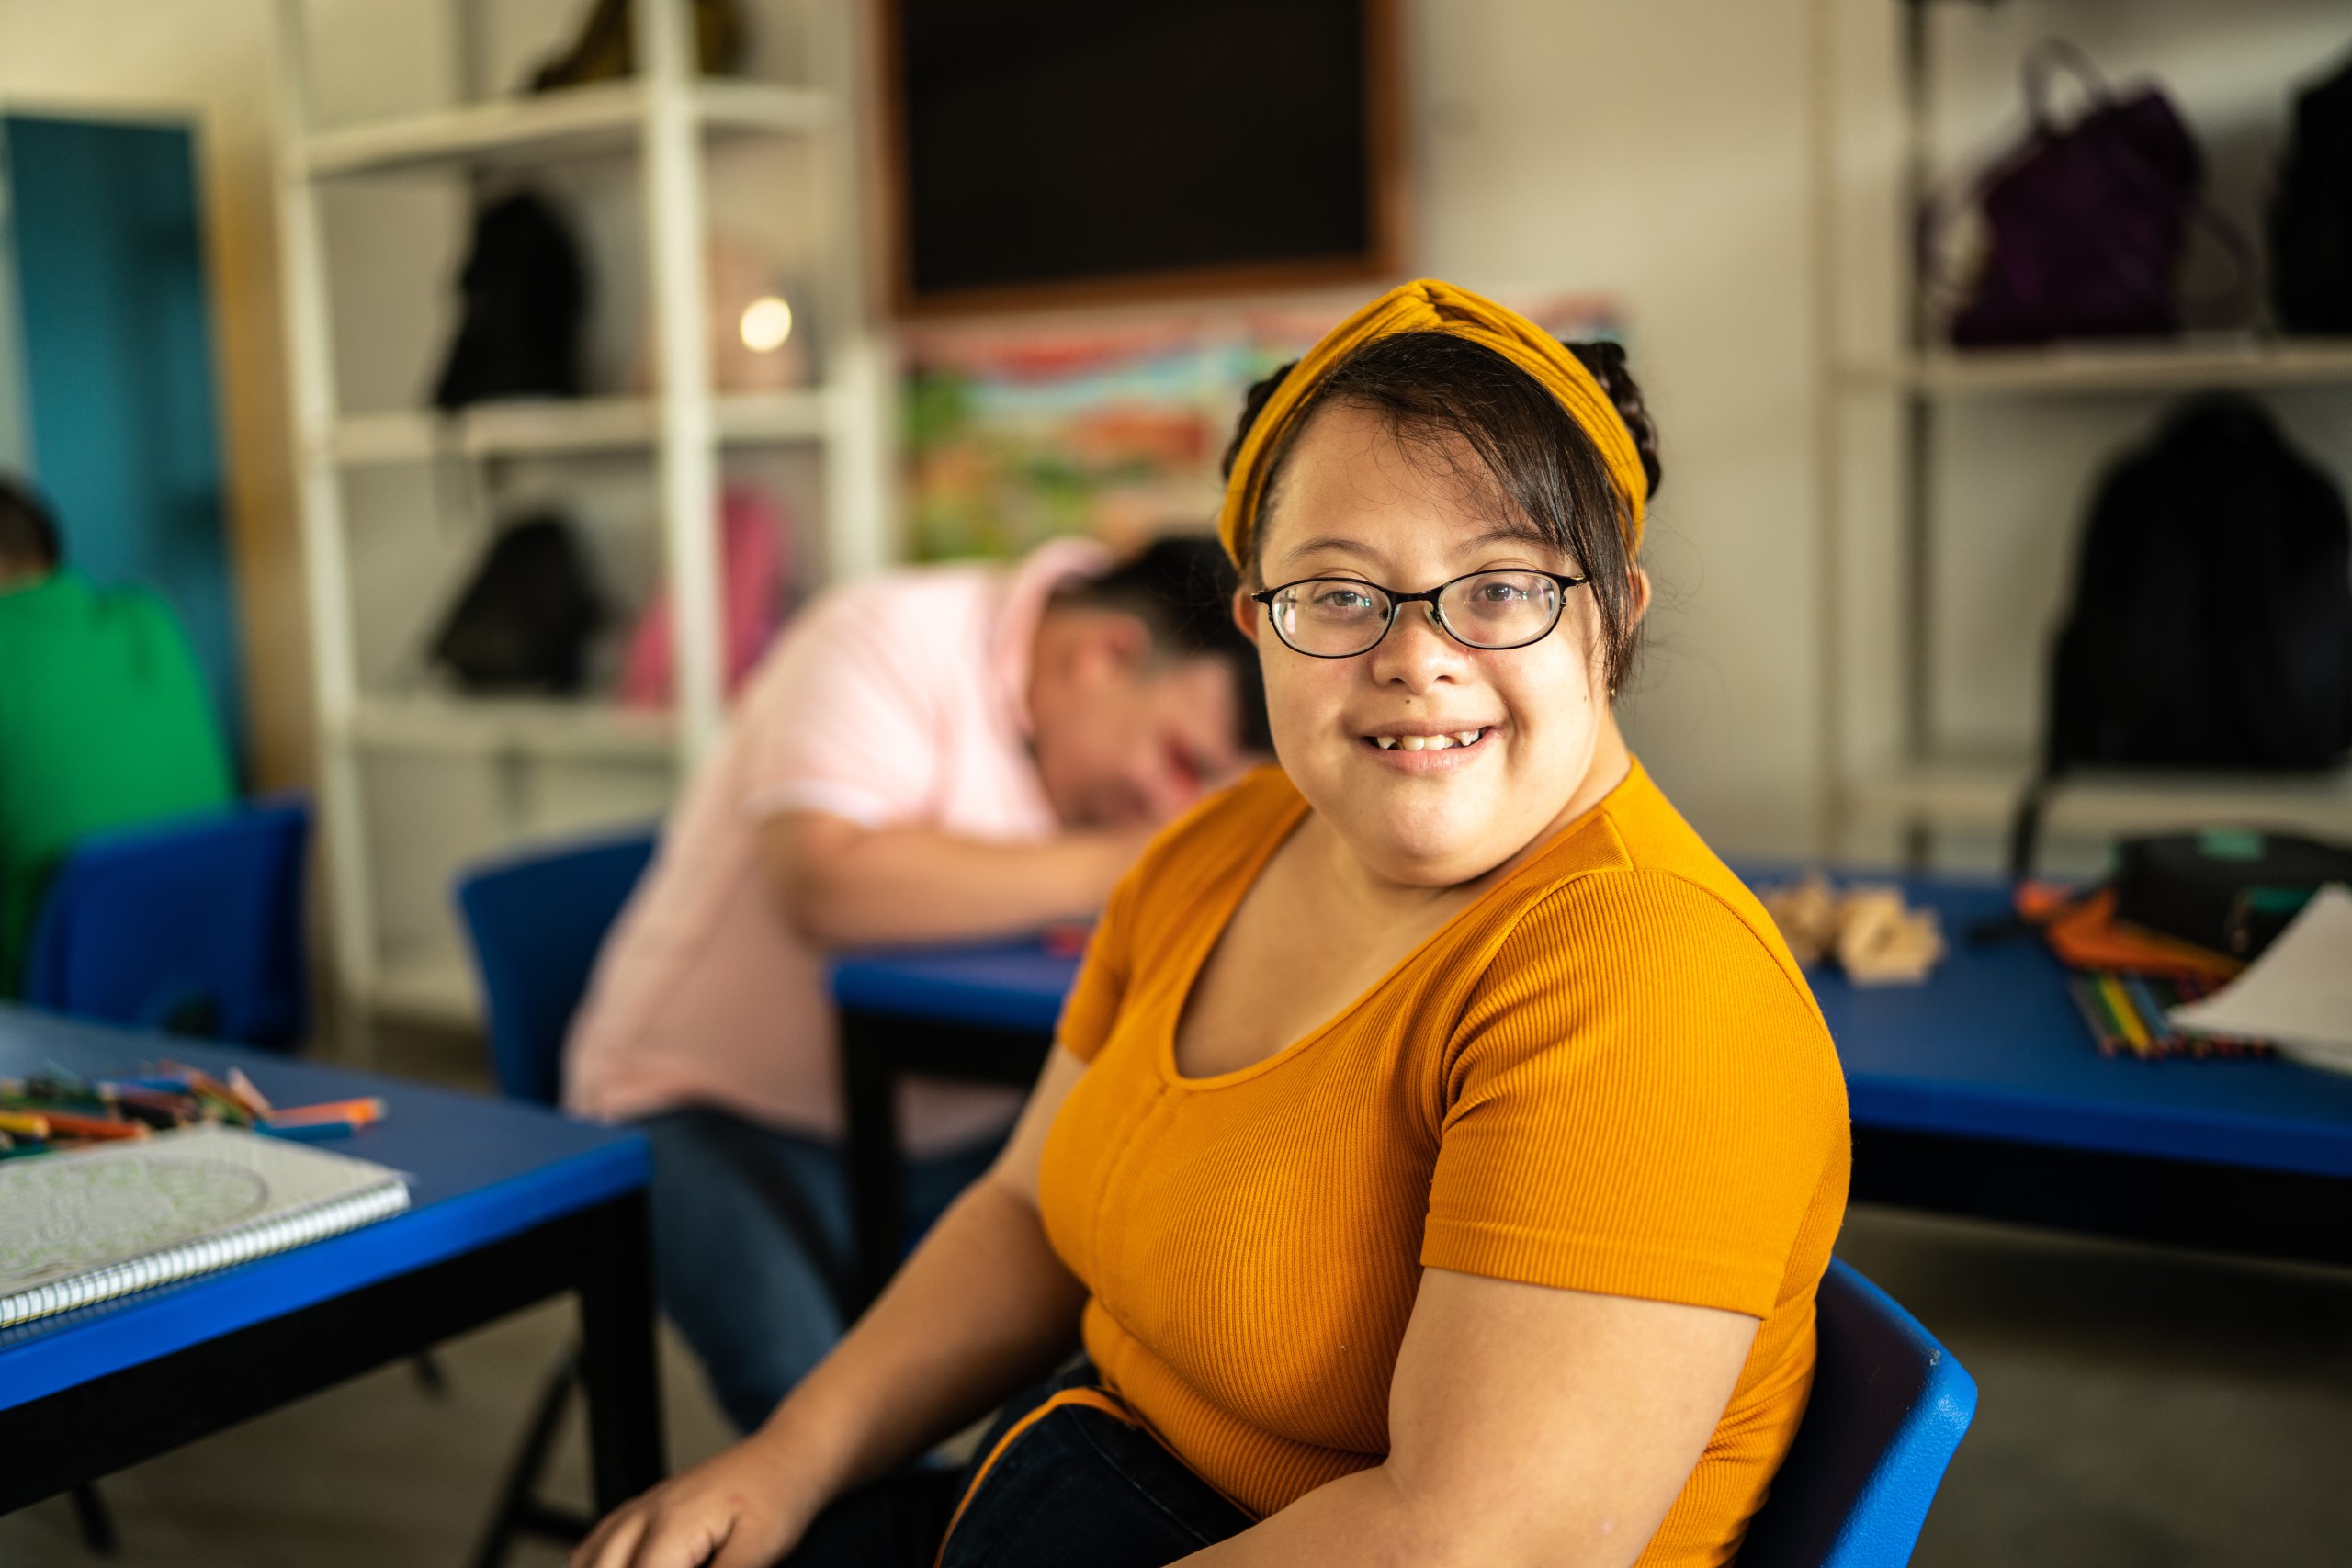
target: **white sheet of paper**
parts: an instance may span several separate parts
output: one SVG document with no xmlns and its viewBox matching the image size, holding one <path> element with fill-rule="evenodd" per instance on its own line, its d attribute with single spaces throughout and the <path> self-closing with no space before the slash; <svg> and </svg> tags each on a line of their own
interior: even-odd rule
<svg viewBox="0 0 2352 1568">
<path fill-rule="evenodd" d="M 2207 998 L 2171 1009 L 2167 1016 L 2176 1026 L 2187 1032 L 2245 1036 L 2267 1040 L 2310 1064 L 2352 1073 L 2352 892 L 2338 883 L 2324 886 L 2263 954 L 2235 979 Z"/>
</svg>

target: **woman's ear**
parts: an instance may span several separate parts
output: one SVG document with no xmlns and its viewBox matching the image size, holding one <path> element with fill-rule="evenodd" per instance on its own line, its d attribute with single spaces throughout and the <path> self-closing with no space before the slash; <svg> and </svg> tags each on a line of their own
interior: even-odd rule
<svg viewBox="0 0 2352 1568">
<path fill-rule="evenodd" d="M 1245 584 L 1235 589 L 1231 604 L 1231 612 L 1234 622 L 1240 634 L 1254 646 L 1259 642 L 1259 605 Z"/>
<path fill-rule="evenodd" d="M 1630 568 L 1630 612 L 1628 619 L 1628 629 L 1640 625 L 1652 603 L 1651 582 L 1645 569 L 1637 564 Z"/>
</svg>

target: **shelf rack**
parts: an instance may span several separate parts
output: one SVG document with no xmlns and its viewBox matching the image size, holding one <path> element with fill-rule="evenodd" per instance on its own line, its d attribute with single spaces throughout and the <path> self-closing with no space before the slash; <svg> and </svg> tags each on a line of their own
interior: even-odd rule
<svg viewBox="0 0 2352 1568">
<path fill-rule="evenodd" d="M 349 467 L 425 460 L 453 452 L 469 457 L 539 456 L 602 451 L 650 450 L 661 435 L 660 400 L 650 398 L 586 398 L 486 404 L 449 416 L 407 411 L 336 419 L 326 434 L 327 455 L 334 462 Z M 839 416 L 827 392 L 802 390 L 769 394 L 717 396 L 710 400 L 716 439 L 729 446 L 823 440 Z"/>
<path fill-rule="evenodd" d="M 1932 438 L 1940 409 L 1957 399 L 2109 398 L 2352 385 L 2352 339 L 2208 334 L 2165 340 L 2064 343 L 2041 347 L 1956 350 L 1939 344 L 1907 242 L 1894 242 L 1904 319 L 1894 353 L 1852 355 L 1841 344 L 1840 305 L 1848 286 L 1840 191 L 1848 163 L 1840 51 L 1847 6 L 1871 3 L 1894 9 L 1901 134 L 1884 144 L 1904 231 L 1935 181 L 1928 152 L 1931 0 L 1813 0 L 1809 22 L 1815 98 L 1812 120 L 1817 257 L 1816 471 L 1822 524 L 1816 562 L 1821 591 L 1822 812 L 1817 837 L 1828 855 L 1849 854 L 1860 827 L 1894 826 L 1911 863 L 1924 865 L 1939 828 L 1997 835 L 2007 829 L 2037 763 L 2030 758 L 1954 758 L 1937 754 L 1931 720 Z M 2305 775 L 2104 769 L 2075 771 L 2048 795 L 2044 819 L 2051 831 L 2096 839 L 2222 819 L 2352 836 L 2352 769 Z M 1844 496 L 1857 406 L 1894 403 L 1896 514 L 1881 520 L 1896 529 L 1899 713 L 1855 725 L 1858 694 L 1849 688 L 1860 652 L 1845 593 L 1858 542 L 1873 519 L 1858 516 Z M 1874 748 L 1852 737 L 1855 730 L 1894 734 L 1893 746 Z"/>
<path fill-rule="evenodd" d="M 782 134 L 821 130 L 839 119 L 835 96 L 811 89 L 759 83 L 703 80 L 673 89 L 654 81 L 634 79 L 571 87 L 536 96 L 468 105 L 447 111 L 316 132 L 295 150 L 303 170 L 311 179 L 429 171 L 458 166 L 602 155 L 634 151 L 662 98 L 675 91 L 685 121 L 701 131 Z"/>
<path fill-rule="evenodd" d="M 2352 382 L 2352 339 L 2232 338 L 2211 342 L 2191 338 L 2176 343 L 2070 344 L 2043 348 L 1930 351 L 1889 360 L 1842 365 L 1838 377 L 1847 389 L 1962 396 L 2174 392 Z"/>
<path fill-rule="evenodd" d="M 378 121 L 312 130 L 309 0 L 277 0 L 280 243 L 314 673 L 326 900 L 340 1036 L 364 1060 L 373 1016 L 389 1013 L 458 1021 L 477 1017 L 478 1003 L 441 880 L 379 863 L 369 815 L 393 803 L 381 769 L 403 756 L 485 764 L 511 784 L 518 767 L 632 771 L 666 796 L 715 741 L 725 720 L 717 512 L 722 447 L 802 445 L 821 455 L 821 552 L 828 577 L 853 576 L 885 565 L 892 554 L 890 355 L 866 295 L 854 106 L 859 80 L 856 8 L 839 0 L 809 0 L 808 85 L 700 77 L 691 65 L 692 0 L 636 0 L 636 76 Z M 378 694 L 360 679 L 347 483 L 359 470 L 408 463 L 633 453 L 652 464 L 663 570 L 676 633 L 674 712 L 632 712 L 605 704 Z M 329 184 L 389 179 L 464 179 L 589 158 L 632 160 L 642 194 L 655 393 L 485 405 L 448 417 L 424 411 L 347 413 L 338 407 L 322 189 Z M 810 149 L 820 252 L 808 285 L 826 375 L 822 387 L 759 395 L 718 395 L 711 387 L 706 272 L 707 147 L 723 138 L 800 138 Z M 547 830 L 515 815 L 494 836 L 504 844 Z M 394 882 L 412 890 L 401 919 L 387 916 Z M 428 886 L 433 908 L 416 908 L 417 886 Z"/>
</svg>

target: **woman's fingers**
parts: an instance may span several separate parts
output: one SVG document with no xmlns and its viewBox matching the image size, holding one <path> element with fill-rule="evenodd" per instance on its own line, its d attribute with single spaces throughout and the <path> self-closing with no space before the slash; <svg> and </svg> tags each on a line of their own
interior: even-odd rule
<svg viewBox="0 0 2352 1568">
<path fill-rule="evenodd" d="M 648 1506 L 646 1498 L 639 1497 L 607 1516 L 571 1554 L 568 1568 L 628 1568 L 647 1526 Z"/>
<path fill-rule="evenodd" d="M 699 1568 L 720 1560 L 733 1520 L 714 1517 L 708 1505 L 680 1510 L 665 1510 L 655 1515 L 644 1532 L 644 1538 L 629 1568 Z"/>
</svg>

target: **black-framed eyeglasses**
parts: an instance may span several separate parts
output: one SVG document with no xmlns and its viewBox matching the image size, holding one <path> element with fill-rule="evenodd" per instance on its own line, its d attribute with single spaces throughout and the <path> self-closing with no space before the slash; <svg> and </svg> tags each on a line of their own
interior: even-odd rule
<svg viewBox="0 0 2352 1568">
<path fill-rule="evenodd" d="M 1532 645 L 1549 635 L 1561 617 L 1567 590 L 1589 581 L 1584 577 L 1524 570 L 1503 570 L 1472 573 L 1420 592 L 1406 592 L 1351 578 L 1310 578 L 1263 591 L 1250 596 L 1265 607 L 1276 634 L 1289 649 L 1310 657 L 1339 660 L 1368 652 L 1385 639 L 1406 604 L 1427 603 L 1435 626 L 1454 640 L 1477 650 L 1498 651 Z"/>
</svg>

